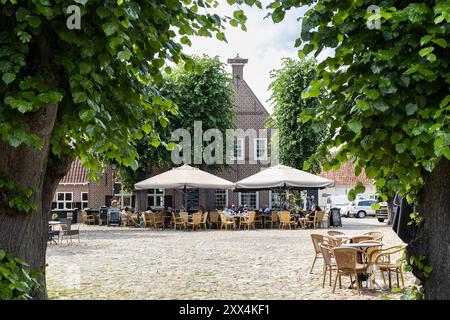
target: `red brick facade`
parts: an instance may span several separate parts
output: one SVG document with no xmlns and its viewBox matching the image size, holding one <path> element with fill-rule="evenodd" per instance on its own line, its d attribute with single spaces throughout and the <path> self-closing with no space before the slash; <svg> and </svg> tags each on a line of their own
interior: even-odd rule
<svg viewBox="0 0 450 320">
<path fill-rule="evenodd" d="M 87 207 L 92 208 L 98 208 L 104 205 L 109 205 L 106 200 L 113 196 L 113 176 L 112 169 L 109 167 L 105 168 L 104 173 L 99 175 L 98 181 L 91 181 L 87 179 L 88 174 L 87 170 L 82 165 L 78 158 L 72 164 L 69 171 L 59 184 L 54 196 L 52 206 L 53 208 L 57 208 L 60 206 L 64 206 L 64 208 L 82 208 L 82 193 L 87 193 Z M 58 193 L 71 193 L 72 201 L 68 200 L 58 201 Z"/>
</svg>

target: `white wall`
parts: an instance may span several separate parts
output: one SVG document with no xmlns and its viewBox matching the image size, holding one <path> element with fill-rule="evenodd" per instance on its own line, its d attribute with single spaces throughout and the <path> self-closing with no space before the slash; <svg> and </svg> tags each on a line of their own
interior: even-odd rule
<svg viewBox="0 0 450 320">
<path fill-rule="evenodd" d="M 335 196 L 342 195 L 347 195 L 350 189 L 354 188 L 356 186 L 352 185 L 336 185 L 333 187 L 331 187 L 319 190 L 319 206 L 323 207 L 324 206 L 326 205 L 326 201 L 327 197 L 324 197 L 321 195 L 326 194 Z M 362 194 L 367 197 L 368 197 L 375 194 L 375 186 L 371 185 L 372 186 L 366 186 L 366 191 Z"/>
</svg>

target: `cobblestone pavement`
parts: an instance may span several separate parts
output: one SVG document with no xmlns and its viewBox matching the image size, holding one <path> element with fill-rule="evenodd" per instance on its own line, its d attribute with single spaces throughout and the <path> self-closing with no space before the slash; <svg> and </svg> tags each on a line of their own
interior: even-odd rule
<svg viewBox="0 0 450 320">
<path fill-rule="evenodd" d="M 314 256 L 310 233 L 326 233 L 326 230 L 296 230 L 260 229 L 248 231 L 220 231 L 214 230 L 190 232 L 169 230 L 159 231 L 129 228 L 90 226 L 80 225 L 80 244 L 76 240 L 71 244 L 49 245 L 47 252 L 47 276 L 48 294 L 51 299 L 353 299 L 399 299 L 401 294 L 383 290 L 370 291 L 366 289 L 360 297 L 355 290 L 349 289 L 349 277 L 343 277 L 343 287 L 332 294 L 332 288 L 327 284 L 322 289 L 322 261 L 318 261 L 312 275 L 308 272 Z M 381 231 L 385 234 L 383 242 L 388 246 L 402 243 L 390 227 L 371 218 L 359 219 L 343 219 L 343 230 L 351 235 L 359 235 L 369 231 Z M 412 284 L 413 276 L 405 273 L 406 285 Z"/>
</svg>

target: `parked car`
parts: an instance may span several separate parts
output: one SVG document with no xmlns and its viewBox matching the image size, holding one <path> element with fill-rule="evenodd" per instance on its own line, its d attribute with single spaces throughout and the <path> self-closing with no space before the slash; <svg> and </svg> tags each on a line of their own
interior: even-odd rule
<svg viewBox="0 0 450 320">
<path fill-rule="evenodd" d="M 325 213 L 329 213 L 331 208 L 339 208 L 340 210 L 340 215 L 342 216 L 349 217 L 349 212 L 352 208 L 351 203 L 348 199 L 348 195 L 341 195 L 337 196 L 329 196 L 327 199 L 327 203 L 325 207 Z M 356 197 L 356 201 L 366 199 L 365 195 L 359 194 Z"/>
<path fill-rule="evenodd" d="M 347 214 L 351 217 L 363 218 L 366 216 L 375 216 L 375 210 L 372 209 L 372 205 L 376 204 L 379 202 L 377 200 L 371 199 L 363 199 L 361 200 L 357 200 L 351 204 L 351 208 Z"/>
<path fill-rule="evenodd" d="M 379 202 L 380 208 L 375 211 L 375 215 L 379 222 L 384 222 L 387 218 L 388 220 L 388 206 L 387 202 Z"/>
</svg>

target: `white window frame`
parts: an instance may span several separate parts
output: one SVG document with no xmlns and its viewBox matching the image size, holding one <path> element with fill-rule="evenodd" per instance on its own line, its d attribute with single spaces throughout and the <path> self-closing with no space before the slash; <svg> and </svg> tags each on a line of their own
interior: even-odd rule
<svg viewBox="0 0 450 320">
<path fill-rule="evenodd" d="M 118 194 L 114 195 L 114 198 L 119 198 L 120 203 L 119 201 L 121 207 L 125 207 L 123 206 L 124 202 L 124 197 L 129 197 L 130 201 L 130 205 L 128 206 L 127 204 L 127 207 L 132 207 L 132 194 L 130 193 L 120 193 L 122 194 Z"/>
<path fill-rule="evenodd" d="M 81 198 L 80 197 L 81 201 L 80 199 L 81 205 L 81 209 L 83 209 L 88 208 L 89 198 L 89 193 L 87 192 L 81 192 L 80 196 Z M 88 200 L 86 201 L 83 200 L 83 194 L 87 194 Z M 85 204 L 87 206 L 82 206 Z"/>
<path fill-rule="evenodd" d="M 60 209 L 59 206 L 60 203 L 63 203 L 63 207 L 62 210 L 68 210 L 73 209 L 74 198 L 73 193 L 74 192 L 57 192 L 56 202 L 57 206 L 57 209 Z M 71 194 L 71 201 L 67 201 L 66 198 L 66 194 Z M 59 194 L 64 194 L 64 200 L 59 200 Z M 71 204 L 71 208 L 68 208 L 66 204 L 69 203 Z"/>
<path fill-rule="evenodd" d="M 250 193 L 255 192 L 256 196 L 255 198 L 256 204 L 255 208 L 253 209 L 258 210 L 260 208 L 259 205 L 259 191 L 252 191 L 248 192 L 244 192 L 246 193 Z M 252 206 L 248 203 L 243 203 L 242 200 L 242 192 L 239 192 L 239 197 L 238 195 L 239 203 L 237 204 L 241 205 L 245 205 L 246 204 L 250 207 Z"/>
<path fill-rule="evenodd" d="M 245 156 L 245 138 L 240 138 L 236 137 L 233 144 L 233 148 L 231 158 L 231 160 L 236 161 L 236 160 L 240 161 L 244 160 Z M 235 148 L 240 145 L 240 155 L 239 152 L 237 156 L 235 156 Z"/>
<path fill-rule="evenodd" d="M 272 197 L 274 193 L 277 193 L 272 191 L 272 190 L 269 190 L 269 207 L 272 211 L 273 207 L 273 201 Z"/>
<path fill-rule="evenodd" d="M 253 143 L 254 149 L 254 159 L 257 160 L 267 160 L 268 153 L 267 146 L 267 138 L 255 138 L 254 141 L 254 145 Z M 258 141 L 264 141 L 264 152 L 265 150 L 264 156 L 258 157 Z"/>
<path fill-rule="evenodd" d="M 228 190 L 224 189 L 216 189 L 215 194 L 216 198 L 215 203 L 216 210 L 218 206 L 217 205 L 217 192 L 220 191 L 224 191 L 225 193 L 225 202 L 224 207 L 228 207 L 228 203 L 229 197 Z"/>
<path fill-rule="evenodd" d="M 157 209 L 161 209 L 164 208 L 164 201 L 165 193 L 165 189 L 156 188 L 152 190 L 162 190 L 162 193 L 149 193 L 150 190 L 147 190 L 147 206 L 150 207 Z M 157 203 L 156 199 L 157 197 L 161 197 L 161 205 L 159 206 L 153 205 L 155 206 L 150 206 L 148 201 L 149 197 L 153 197 L 154 201 L 152 201 L 156 204 Z"/>
</svg>

